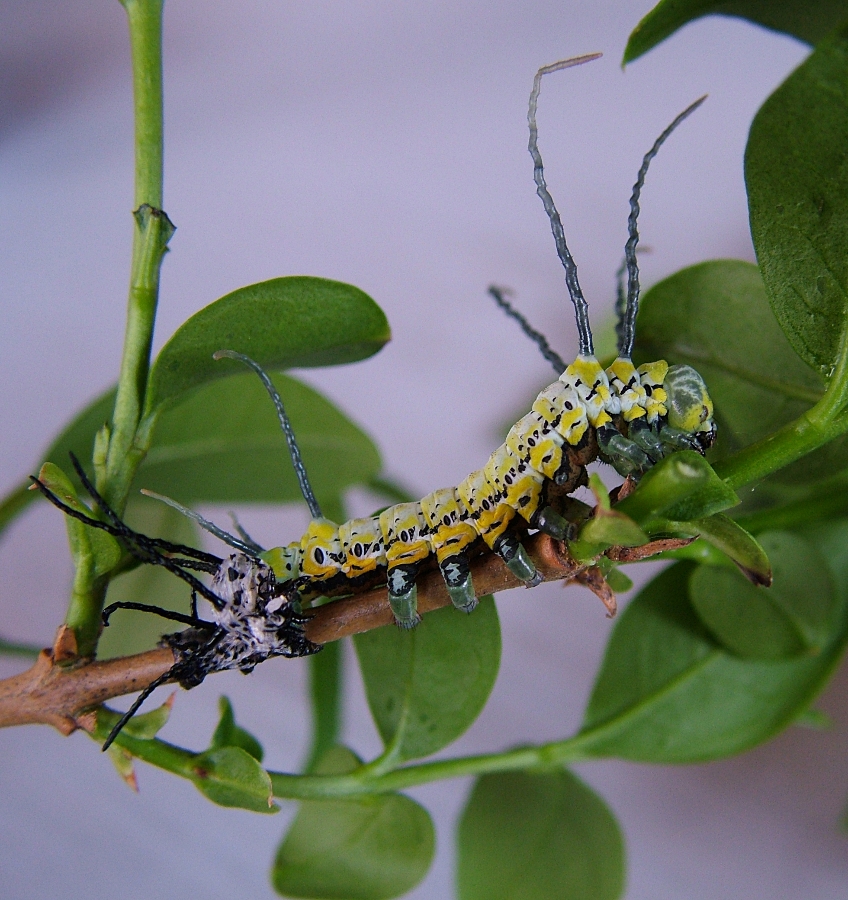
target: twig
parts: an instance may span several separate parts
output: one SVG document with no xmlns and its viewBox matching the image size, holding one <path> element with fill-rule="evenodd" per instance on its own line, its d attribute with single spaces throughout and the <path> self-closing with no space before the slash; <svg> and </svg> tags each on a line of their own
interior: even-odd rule
<svg viewBox="0 0 848 900">
<path fill-rule="evenodd" d="M 74 657 L 75 647 L 68 643 L 68 629 L 62 626 L 53 648 L 42 650 L 32 668 L 18 675 L 0 681 L 0 727 L 27 724 L 48 724 L 67 736 L 81 725 L 80 716 L 87 710 L 115 697 L 141 690 L 173 666 L 174 658 L 171 649 L 159 648 L 132 656 L 103 661 Z M 393 623 L 385 587 L 381 587 L 361 594 L 331 602 L 316 609 L 305 627 L 306 636 L 315 643 L 326 643 Z M 538 533 L 525 544 L 545 581 L 578 581 L 593 590 L 603 601 L 610 615 L 615 613 L 615 598 L 597 567 L 575 561 L 568 553 L 565 545 Z M 521 586 L 520 582 L 494 554 L 486 554 L 473 563 L 472 572 L 476 593 L 483 595 Z M 451 603 L 438 569 L 424 574 L 419 580 L 418 599 L 420 613 L 426 613 Z M 611 560 L 632 562 L 690 543 L 691 539 L 673 539 L 654 542 L 635 548 L 611 548 L 606 554 Z"/>
</svg>

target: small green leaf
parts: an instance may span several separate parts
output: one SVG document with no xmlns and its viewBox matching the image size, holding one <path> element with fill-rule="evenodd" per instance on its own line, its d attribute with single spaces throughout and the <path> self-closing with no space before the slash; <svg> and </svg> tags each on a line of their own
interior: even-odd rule
<svg viewBox="0 0 848 900">
<path fill-rule="evenodd" d="M 302 497 L 275 410 L 258 378 L 248 372 L 203 387 L 162 413 L 156 427 L 152 448 L 139 469 L 134 484 L 172 497 L 187 506 L 200 502 L 218 503 L 245 502 L 300 502 Z M 271 375 L 284 401 L 316 496 L 323 505 L 339 504 L 341 493 L 351 485 L 366 483 L 380 470 L 380 456 L 369 438 L 318 392 L 287 376 Z"/>
<path fill-rule="evenodd" d="M 639 23 L 630 36 L 624 53 L 623 64 L 631 62 L 647 52 L 689 22 L 706 15 L 716 14 L 744 18 L 770 29 L 792 35 L 809 44 L 815 44 L 846 18 L 844 0 L 758 0 L 661 0 Z"/>
<path fill-rule="evenodd" d="M 624 887 L 624 842 L 613 814 L 599 796 L 569 771 L 511 772 L 482 776 L 475 786 L 458 826 L 458 900 L 554 900 L 614 900 L 622 895 Z"/>
<path fill-rule="evenodd" d="M 210 749 L 213 750 L 224 747 L 239 747 L 261 764 L 263 757 L 263 749 L 259 741 L 248 732 L 236 724 L 232 705 L 228 698 L 222 695 L 219 699 L 220 718 L 211 740 Z"/>
<path fill-rule="evenodd" d="M 840 601 L 833 637 L 817 656 L 775 662 L 739 658 L 718 645 L 699 620 L 688 599 L 688 584 L 694 565 L 680 562 L 665 570 L 638 594 L 617 622 L 591 696 L 582 731 L 588 754 L 662 763 L 698 762 L 739 753 L 775 735 L 808 708 L 839 662 L 848 636 L 846 609 L 848 597 L 848 559 L 840 576 Z M 848 526 L 832 536 L 832 546 L 848 543 Z"/>
<path fill-rule="evenodd" d="M 469 727 L 485 705 L 497 676 L 501 648 L 499 623 L 493 599 L 483 598 L 474 613 L 467 615 L 451 607 L 429 613 L 412 632 L 389 626 L 358 635 L 354 639 L 371 712 L 384 743 L 397 762 L 429 755 L 451 743 Z"/>
<path fill-rule="evenodd" d="M 91 527 L 70 516 L 65 516 L 72 556 L 78 569 L 90 568 L 94 578 L 100 578 L 115 568 L 124 553 L 116 539 L 103 530 Z M 76 491 L 72 482 L 59 467 L 51 463 L 44 463 L 39 473 L 39 480 L 69 507 L 90 517 L 94 518 L 91 510 L 77 498 Z"/>
<path fill-rule="evenodd" d="M 125 725 L 122 730 L 133 737 L 143 740 L 152 740 L 169 720 L 174 700 L 174 694 L 171 694 L 167 700 L 158 707 L 148 712 L 134 715 Z"/>
<path fill-rule="evenodd" d="M 173 693 L 161 706 L 147 713 L 136 715 L 126 723 L 123 729 L 124 734 L 142 740 L 152 740 L 168 721 L 173 704 Z M 119 775 L 133 791 L 139 791 L 134 767 L 134 758 L 132 754 L 114 742 L 106 751 Z M 97 712 L 98 724 L 108 732 L 115 723 L 117 715 L 101 706 Z M 110 720 L 107 725 L 103 720 Z M 97 736 L 91 735 L 97 740 Z"/>
<path fill-rule="evenodd" d="M 302 803 L 289 831 L 279 848 L 272 871 L 272 883 L 278 893 L 291 897 L 328 898 L 335 900 L 379 900 L 400 896 L 413 888 L 425 876 L 433 858 L 435 839 L 432 823 L 427 812 L 410 798 L 397 794 L 384 794 L 350 800 L 311 801 Z M 316 769 L 317 774 L 344 774 L 359 766 L 356 757 L 346 748 L 335 748 L 326 755 Z"/>
<path fill-rule="evenodd" d="M 766 552 L 756 539 L 737 523 L 726 516 L 719 514 L 691 522 L 697 530 L 702 541 L 719 550 L 735 563 L 750 582 L 767 587 L 772 583 L 773 574 L 769 558 Z M 704 560 L 709 564 L 712 561 L 708 558 Z"/>
<path fill-rule="evenodd" d="M 589 477 L 589 486 L 595 496 L 596 504 L 593 516 L 581 527 L 577 540 L 570 542 L 570 550 L 573 556 L 580 561 L 592 559 L 598 556 L 611 546 L 639 546 L 648 542 L 648 537 L 632 519 L 618 510 L 611 510 L 609 496 L 603 483 L 595 472 Z"/>
<path fill-rule="evenodd" d="M 771 532 L 759 536 L 763 548 L 774 561 L 774 581 L 770 588 L 756 587 L 736 571 L 698 566 L 690 579 L 690 592 L 693 606 L 707 628 L 726 647 L 739 656 L 762 659 L 780 659 L 820 653 L 832 636 L 836 599 L 835 588 L 825 559 L 809 542 L 788 532 Z"/>
<path fill-rule="evenodd" d="M 346 363 L 366 358 L 379 350 L 390 337 L 387 319 L 375 302 L 359 289 L 343 283 L 305 275 L 273 279 L 236 290 L 199 311 L 180 327 L 162 349 L 151 370 L 147 410 L 152 411 L 202 384 L 230 376 L 235 370 L 235 364 L 213 361 L 212 354 L 221 349 L 234 350 L 247 355 L 266 369 L 322 366 Z"/>
<path fill-rule="evenodd" d="M 803 360 L 829 378 L 848 340 L 848 228 L 848 161 L 843 150 L 848 142 L 848 26 L 818 45 L 814 53 L 764 102 L 751 127 L 745 161 L 752 235 L 772 309 L 791 344 Z"/>
<path fill-rule="evenodd" d="M 619 567 L 613 567 L 605 573 L 606 580 L 611 589 L 617 594 L 624 593 L 633 588 L 633 582 Z"/>
<path fill-rule="evenodd" d="M 662 460 L 644 475 L 635 491 L 615 506 L 615 510 L 628 516 L 644 528 L 650 530 L 651 520 L 658 518 L 672 519 L 676 521 L 688 521 L 701 518 L 735 505 L 739 502 L 735 494 L 715 473 L 707 461 L 694 451 L 685 450 L 676 452 Z"/>
<path fill-rule="evenodd" d="M 141 565 L 112 579 L 108 587 L 106 605 L 118 602 L 154 603 L 161 608 L 187 614 L 190 609 L 190 589 L 185 583 L 161 567 L 150 565 Z M 118 610 L 111 616 L 109 626 L 104 628 L 98 646 L 98 658 L 107 659 L 135 654 L 154 648 L 164 634 L 179 630 L 185 627 L 150 613 L 130 610 Z M 191 521 L 165 505 L 140 497 L 130 501 L 126 511 L 126 521 L 134 528 L 142 533 L 189 546 L 198 546 L 197 530 Z"/>
<path fill-rule="evenodd" d="M 627 516 L 617 511 L 602 511 L 600 515 L 588 521 L 580 531 L 579 540 L 601 545 L 603 549 L 614 545 L 626 547 L 639 546 L 648 542 L 648 537 L 636 523 Z"/>
<path fill-rule="evenodd" d="M 200 792 L 213 802 L 221 806 L 239 808 L 262 813 L 277 813 L 280 807 L 273 803 L 271 779 L 256 759 L 241 747 L 225 746 L 197 755 L 193 761 L 193 782 Z"/>
</svg>

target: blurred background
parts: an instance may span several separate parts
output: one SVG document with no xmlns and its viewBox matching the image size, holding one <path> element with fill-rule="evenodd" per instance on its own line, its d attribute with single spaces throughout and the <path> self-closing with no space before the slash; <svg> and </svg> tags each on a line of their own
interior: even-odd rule
<svg viewBox="0 0 848 900">
<path fill-rule="evenodd" d="M 573 321 L 547 220 L 535 194 L 527 145 L 526 105 L 535 69 L 563 57 L 601 49 L 604 59 L 547 79 L 539 106 L 540 145 L 597 331 L 610 315 L 626 231 L 629 192 L 642 156 L 672 117 L 704 92 L 711 98 L 674 136 L 654 163 L 643 196 L 644 286 L 694 262 L 721 257 L 752 258 L 741 161 L 750 120 L 763 100 L 807 54 L 805 45 L 736 20 L 713 17 L 693 24 L 623 72 L 619 63 L 628 34 L 652 4 L 647 0 L 498 0 L 311 2 L 170 0 L 165 15 L 166 210 L 178 228 L 163 268 L 156 348 L 193 312 L 236 287 L 285 274 L 319 275 L 353 283 L 370 294 L 388 314 L 394 339 L 377 357 L 349 367 L 296 373 L 329 397 L 378 441 L 386 473 L 419 497 L 478 468 L 553 373 L 546 362 L 485 294 L 490 283 L 513 287 L 518 304 L 565 358 L 577 352 Z M 0 491 L 7 492 L 29 473 L 64 422 L 114 382 L 119 365 L 132 230 L 132 113 L 128 42 L 124 12 L 116 0 L 4 0 L 0 6 L 0 302 L 2 311 Z M 293 805 L 274 818 L 212 806 L 188 783 L 139 765 L 140 796 L 132 795 L 85 734 L 64 738 L 44 726 L 0 730 L 0 867 L 5 897 L 34 898 L 60 892 L 90 897 L 272 897 L 267 874 Z M 612 807 L 627 834 L 629 899 L 844 898 L 848 884 L 845 836 L 837 828 L 847 793 L 844 671 L 819 703 L 837 722 L 824 734 L 795 728 L 744 757 L 697 767 L 664 768 L 609 762 L 577 767 Z M 577 728 L 611 626 L 597 600 L 585 590 L 554 585 L 500 596 L 504 648 L 501 672 L 489 707 L 449 754 L 480 752 L 563 737 Z M 219 674 L 191 693 L 180 692 L 165 738 L 195 749 L 207 746 L 221 692 L 232 697 L 238 720 L 264 743 L 269 768 L 295 770 L 308 743 L 304 662 L 269 661 L 252 675 Z M 48 646 L 63 615 L 71 575 L 61 515 L 39 502 L 9 529 L 0 547 L 0 635 Z M 437 819 L 438 861 L 412 898 L 444 898 L 452 895 L 452 831 L 469 783 L 445 782 L 411 792 Z M 306 522 L 306 511 L 249 507 L 238 511 L 245 526 L 266 546 L 294 540 Z M 344 740 L 366 758 L 380 750 L 350 651 Z M 350 509 L 365 515 L 379 503 L 355 491 Z M 0 676 L 25 669 L 26 661 L 0 657 Z"/>
</svg>

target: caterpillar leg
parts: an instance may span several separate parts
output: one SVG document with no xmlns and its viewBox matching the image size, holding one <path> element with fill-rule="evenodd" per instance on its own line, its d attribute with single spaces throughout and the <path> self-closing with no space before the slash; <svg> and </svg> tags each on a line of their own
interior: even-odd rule
<svg viewBox="0 0 848 900">
<path fill-rule="evenodd" d="M 417 587 L 415 581 L 418 569 L 418 565 L 400 565 L 389 569 L 387 574 L 389 602 L 397 625 L 404 629 L 411 629 L 418 625 L 420 620 L 417 610 Z"/>
<path fill-rule="evenodd" d="M 629 424 L 628 437 L 650 457 L 655 463 L 665 455 L 666 451 L 656 430 L 649 425 L 644 419 L 640 417 Z"/>
<path fill-rule="evenodd" d="M 478 603 L 473 586 L 469 563 L 465 554 L 459 553 L 446 558 L 439 563 L 439 567 L 445 582 L 451 600 L 455 608 L 463 612 L 470 613 L 475 609 Z"/>
<path fill-rule="evenodd" d="M 502 559 L 512 573 L 525 583 L 526 587 L 534 587 L 541 583 L 542 575 L 538 571 L 526 550 L 514 534 L 504 534 L 492 549 Z"/>
<path fill-rule="evenodd" d="M 550 506 L 545 506 L 534 518 L 531 525 L 557 540 L 564 541 L 572 539 L 576 530 L 574 525 L 557 512 Z"/>
<path fill-rule="evenodd" d="M 603 458 L 607 461 L 623 476 L 643 472 L 652 466 L 653 460 L 633 441 L 625 437 L 612 425 L 605 425 L 598 429 L 597 434 L 598 444 Z"/>
</svg>

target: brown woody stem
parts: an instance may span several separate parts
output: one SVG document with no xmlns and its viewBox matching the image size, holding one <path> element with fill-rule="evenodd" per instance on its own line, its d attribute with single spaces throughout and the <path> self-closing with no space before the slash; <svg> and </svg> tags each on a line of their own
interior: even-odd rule
<svg viewBox="0 0 848 900">
<path fill-rule="evenodd" d="M 103 661 L 75 657 L 65 628 L 59 632 L 53 648 L 42 651 L 31 669 L 0 682 L 0 727 L 27 724 L 48 724 L 67 735 L 80 726 L 79 716 L 85 711 L 115 697 L 141 690 L 171 667 L 175 661 L 170 649 L 160 648 L 132 656 Z M 321 644 L 391 624 L 393 620 L 385 588 L 381 587 L 358 595 L 333 601 L 315 609 L 304 629 L 310 641 Z M 568 580 L 584 584 L 599 596 L 612 616 L 615 611 L 615 598 L 597 567 L 576 562 L 568 553 L 565 545 L 538 533 L 525 544 L 545 581 Z M 483 595 L 518 587 L 522 584 L 494 554 L 486 554 L 473 563 L 472 570 L 476 593 Z M 438 569 L 421 575 L 418 584 L 419 611 L 423 614 L 450 604 L 450 599 Z M 610 548 L 606 554 L 611 560 L 633 562 L 686 544 L 691 541 L 674 539 L 654 542 L 635 548 Z"/>
</svg>

